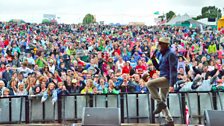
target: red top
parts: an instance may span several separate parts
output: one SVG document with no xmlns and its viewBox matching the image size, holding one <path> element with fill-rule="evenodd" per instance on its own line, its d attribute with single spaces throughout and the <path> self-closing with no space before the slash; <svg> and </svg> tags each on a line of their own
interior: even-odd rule
<svg viewBox="0 0 224 126">
<path fill-rule="evenodd" d="M 148 69 L 143 65 L 139 66 L 141 65 L 137 65 L 136 68 L 136 72 L 138 73 L 142 73 L 146 70 Z"/>
<path fill-rule="evenodd" d="M 114 55 L 115 53 L 116 52 L 120 55 L 121 55 L 121 51 L 118 47 L 118 49 L 114 50 Z"/>
<path fill-rule="evenodd" d="M 131 69 L 132 69 L 131 66 L 124 66 L 122 69 L 122 74 L 125 74 L 123 73 L 129 74 Z"/>
</svg>

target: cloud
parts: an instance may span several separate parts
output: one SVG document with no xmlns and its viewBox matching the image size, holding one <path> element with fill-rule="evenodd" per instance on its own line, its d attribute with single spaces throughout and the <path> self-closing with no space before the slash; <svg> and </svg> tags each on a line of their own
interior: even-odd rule
<svg viewBox="0 0 224 126">
<path fill-rule="evenodd" d="M 1 4 L 0 5 L 0 11 L 1 19 L 8 20 L 14 18 L 21 18 L 27 21 L 34 22 L 41 22 L 43 14 L 55 14 L 59 17 L 61 17 L 60 22 L 75 23 L 81 22 L 86 13 L 90 13 L 96 15 L 98 21 L 103 20 L 106 22 L 112 22 L 116 23 L 119 22 L 123 23 L 127 23 L 131 21 L 135 21 L 144 22 L 148 24 L 154 22 L 154 17 L 153 12 L 158 11 L 165 13 L 171 10 L 178 14 L 183 14 L 187 13 L 192 16 L 196 16 L 199 15 L 203 6 L 215 5 L 219 7 L 224 4 L 224 1 L 220 0 L 137 0 L 77 0 L 40 0 L 36 1 L 26 0 L 0 0 Z"/>
</svg>

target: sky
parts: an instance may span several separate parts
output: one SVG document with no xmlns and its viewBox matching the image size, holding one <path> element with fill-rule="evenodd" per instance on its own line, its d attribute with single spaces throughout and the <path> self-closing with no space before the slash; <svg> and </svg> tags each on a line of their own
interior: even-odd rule
<svg viewBox="0 0 224 126">
<path fill-rule="evenodd" d="M 43 14 L 54 14 L 59 17 L 58 22 L 61 23 L 80 23 L 86 14 L 89 13 L 95 15 L 97 21 L 103 21 L 107 24 L 112 23 L 116 23 L 127 24 L 130 22 L 143 22 L 148 25 L 155 24 L 155 19 L 157 16 L 153 14 L 155 11 L 159 11 L 161 15 L 162 14 L 167 12 L 171 10 L 178 14 L 182 15 L 186 13 L 192 16 L 198 16 L 201 12 L 201 8 L 205 6 L 216 6 L 222 9 L 222 13 L 224 13 L 221 5 L 224 5 L 224 0 L 0 0 L 0 21 L 8 21 L 11 19 L 22 19 L 28 22 L 33 22 L 40 23 L 43 18 Z"/>
</svg>

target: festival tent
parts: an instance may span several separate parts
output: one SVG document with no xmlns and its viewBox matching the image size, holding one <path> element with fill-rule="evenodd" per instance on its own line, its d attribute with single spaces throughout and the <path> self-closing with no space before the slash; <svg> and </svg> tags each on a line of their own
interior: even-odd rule
<svg viewBox="0 0 224 126">
<path fill-rule="evenodd" d="M 205 24 L 192 19 L 188 14 L 186 14 L 182 16 L 179 15 L 173 18 L 168 22 L 164 25 L 168 25 L 175 26 L 190 27 L 194 27 L 194 28 L 196 27 L 205 26 Z"/>
<path fill-rule="evenodd" d="M 183 22 L 192 18 L 187 14 L 182 15 L 184 16 L 178 15 L 170 20 L 169 22 L 165 23 L 165 25 L 172 25 L 170 26 L 176 25 L 177 22 Z"/>
<path fill-rule="evenodd" d="M 176 23 L 174 26 L 178 26 L 187 27 L 194 27 L 192 28 L 204 26 L 206 25 L 202 23 L 192 19 L 188 19 L 188 20 L 177 22 Z"/>
<path fill-rule="evenodd" d="M 224 16 L 218 20 L 218 29 L 222 28 L 223 27 L 224 29 Z"/>
</svg>

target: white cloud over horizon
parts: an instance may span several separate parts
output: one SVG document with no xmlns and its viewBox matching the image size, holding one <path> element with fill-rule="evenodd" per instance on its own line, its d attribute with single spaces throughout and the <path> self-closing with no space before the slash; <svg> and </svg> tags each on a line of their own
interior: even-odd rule
<svg viewBox="0 0 224 126">
<path fill-rule="evenodd" d="M 178 14 L 183 14 L 187 13 L 191 16 L 195 16 L 199 15 L 203 6 L 212 6 L 214 5 L 222 9 L 220 5 L 224 5 L 224 1 L 218 0 L 157 0 L 35 0 L 0 0 L 0 21 L 7 21 L 11 19 L 22 19 L 28 22 L 37 22 L 37 23 L 41 22 L 43 18 L 43 14 L 54 14 L 61 18 L 60 19 L 59 22 L 70 23 L 77 23 L 81 22 L 86 13 L 90 13 L 96 16 L 97 21 L 105 21 L 105 23 L 118 23 L 126 24 L 129 22 L 143 22 L 147 24 L 153 24 L 154 22 L 155 15 L 153 15 L 153 12 L 158 11 L 161 13 L 165 13 L 171 10 Z"/>
</svg>

